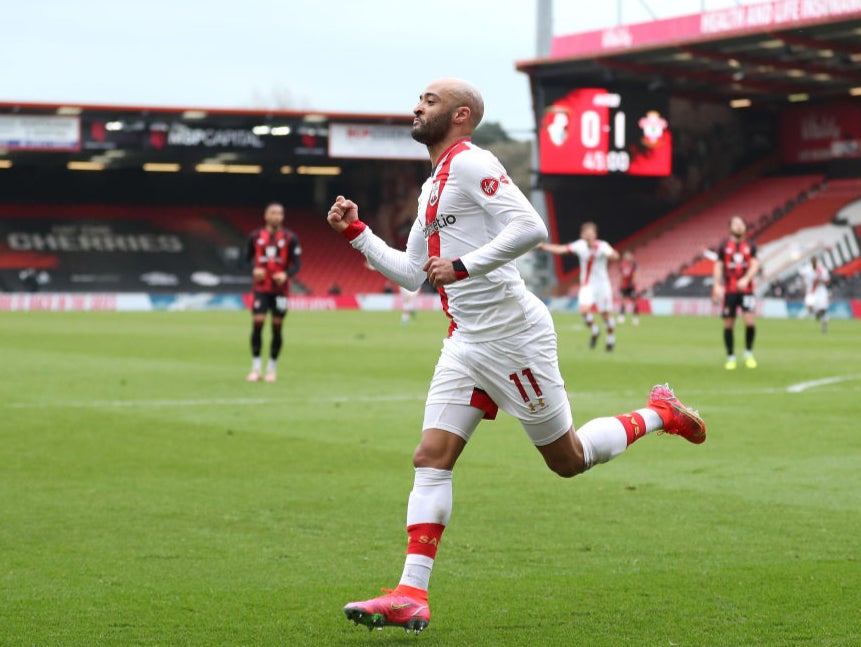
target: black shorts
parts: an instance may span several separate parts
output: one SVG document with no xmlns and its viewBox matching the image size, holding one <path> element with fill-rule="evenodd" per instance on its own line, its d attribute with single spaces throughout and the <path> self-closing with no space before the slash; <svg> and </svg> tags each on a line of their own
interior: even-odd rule
<svg viewBox="0 0 861 647">
<path fill-rule="evenodd" d="M 755 295 L 751 293 L 744 293 L 733 292 L 725 294 L 721 317 L 725 318 L 730 317 L 735 317 L 739 308 L 743 312 L 753 312 L 755 308 Z"/>
<path fill-rule="evenodd" d="M 277 317 L 282 318 L 286 316 L 288 309 L 288 296 L 281 294 L 275 294 L 255 291 L 253 294 L 252 311 L 254 315 L 264 315 L 271 312 L 273 317 Z"/>
<path fill-rule="evenodd" d="M 636 298 L 636 289 L 632 286 L 633 287 L 621 288 L 620 290 L 621 296 L 627 298 Z"/>
</svg>

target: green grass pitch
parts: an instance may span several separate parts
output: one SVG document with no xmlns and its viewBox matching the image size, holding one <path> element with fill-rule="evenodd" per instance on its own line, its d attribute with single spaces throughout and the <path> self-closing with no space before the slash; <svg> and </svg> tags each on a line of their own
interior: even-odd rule
<svg viewBox="0 0 861 647">
<path fill-rule="evenodd" d="M 568 481 L 549 472 L 515 421 L 506 416 L 481 426 L 454 472 L 455 511 L 442 543 L 431 583 L 432 622 L 418 638 L 395 627 L 372 633 L 345 620 L 341 606 L 397 584 L 405 549 L 405 507 L 412 480 L 411 454 L 421 431 L 423 397 L 447 325 L 441 312 L 422 312 L 405 328 L 396 313 L 296 312 L 289 315 L 278 384 L 247 384 L 249 313 L 1 313 L 0 321 L 0 645 L 581 645 L 596 646 L 861 645 L 861 432 L 861 323 L 835 320 L 826 336 L 813 321 L 759 320 L 756 370 L 724 371 L 720 320 L 712 318 L 644 318 L 640 326 L 619 325 L 617 352 L 588 351 L 586 331 L 575 315 L 557 314 L 561 363 L 578 423 L 643 407 L 650 386 L 666 381 L 708 420 L 708 441 L 696 447 L 676 437 L 649 435 L 612 462 Z"/>
</svg>

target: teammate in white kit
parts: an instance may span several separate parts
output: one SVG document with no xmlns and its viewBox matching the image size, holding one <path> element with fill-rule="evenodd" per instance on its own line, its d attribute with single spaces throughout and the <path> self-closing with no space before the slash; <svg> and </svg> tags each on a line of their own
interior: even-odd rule
<svg viewBox="0 0 861 647">
<path fill-rule="evenodd" d="M 328 213 L 327 221 L 389 279 L 409 289 L 417 289 L 426 278 L 438 291 L 450 325 L 427 395 L 421 440 L 413 455 L 414 481 L 407 508 L 407 554 L 400 582 L 389 594 L 344 606 L 347 618 L 370 628 L 393 624 L 419 633 L 430 621 L 427 589 L 438 546 L 452 510 L 452 469 L 482 418 L 494 419 L 499 407 L 517 418 L 551 470 L 563 477 L 573 477 L 622 453 L 629 444 L 648 433 L 662 429 L 697 444 L 705 441 L 705 424 L 697 414 L 683 405 L 666 385 L 653 387 L 645 407 L 619 416 L 594 419 L 575 432 L 568 398 L 558 365 L 555 329 L 547 307 L 527 289 L 515 266 L 515 259 L 530 250 L 548 234 L 540 217 L 492 154 L 472 144 L 469 138 L 483 115 L 483 101 L 478 91 L 465 81 L 444 78 L 427 86 L 414 109 L 413 138 L 427 146 L 434 170 L 423 186 L 417 215 L 404 252 L 390 247 L 361 221 L 357 203 L 339 195 Z"/>
<path fill-rule="evenodd" d="M 815 316 L 820 321 L 822 333 L 827 332 L 829 316 L 828 317 L 829 299 L 828 287 L 830 283 L 830 274 L 825 266 L 815 256 L 810 259 L 810 264 L 803 266 L 799 272 L 805 285 L 806 290 L 805 299 L 805 305 L 809 313 Z"/>
<path fill-rule="evenodd" d="M 620 254 L 606 241 L 598 239 L 598 228 L 594 222 L 584 222 L 581 226 L 581 238 L 568 244 L 551 244 L 543 243 L 538 245 L 539 249 L 555 254 L 575 254 L 579 257 L 580 275 L 580 286 L 578 294 L 578 302 L 579 310 L 590 332 L 590 349 L 596 346 L 600 331 L 593 314 L 593 310 L 598 312 L 603 319 L 606 332 L 606 351 L 612 351 L 615 345 L 615 320 L 612 313 L 613 293 L 608 271 L 608 262 L 619 260 Z"/>
</svg>

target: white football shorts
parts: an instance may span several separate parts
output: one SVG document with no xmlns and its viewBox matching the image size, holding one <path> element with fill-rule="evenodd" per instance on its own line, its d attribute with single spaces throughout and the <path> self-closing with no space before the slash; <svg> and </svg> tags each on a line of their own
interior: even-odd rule
<svg viewBox="0 0 861 647">
<path fill-rule="evenodd" d="M 423 429 L 434 428 L 450 431 L 468 441 L 482 418 L 494 419 L 498 408 L 518 419 L 532 442 L 538 446 L 549 444 L 564 435 L 573 425 L 571 408 L 558 364 L 556 331 L 548 311 L 539 322 L 524 333 L 489 342 L 465 342 L 456 332 L 444 342 L 427 397 Z"/>
<path fill-rule="evenodd" d="M 827 310 L 829 305 L 829 300 L 827 291 L 816 290 L 815 292 L 809 293 L 805 296 L 805 306 L 816 311 Z"/>
<path fill-rule="evenodd" d="M 601 313 L 612 311 L 612 303 L 613 298 L 611 286 L 609 284 L 605 285 L 602 283 L 590 283 L 580 287 L 578 294 L 578 304 L 581 309 L 586 309 L 590 308 L 594 305 L 597 311 Z"/>
</svg>

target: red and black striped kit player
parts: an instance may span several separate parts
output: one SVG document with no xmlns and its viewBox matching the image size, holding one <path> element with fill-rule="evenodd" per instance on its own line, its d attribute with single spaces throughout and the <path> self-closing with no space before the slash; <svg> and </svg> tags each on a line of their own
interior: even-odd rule
<svg viewBox="0 0 861 647">
<path fill-rule="evenodd" d="M 621 300 L 619 321 L 624 322 L 626 313 L 630 312 L 632 319 L 632 323 L 636 326 L 639 322 L 639 311 L 637 299 L 636 280 L 636 275 L 638 267 L 632 251 L 626 251 L 622 254 L 622 258 L 619 266 L 620 276 L 620 290 Z"/>
<path fill-rule="evenodd" d="M 717 303 L 721 303 L 721 315 L 724 321 L 724 342 L 727 354 L 725 366 L 726 370 L 733 370 L 738 366 L 734 350 L 734 326 L 738 311 L 741 310 L 745 328 L 745 342 L 744 363 L 747 368 L 756 368 L 757 364 L 752 352 L 755 335 L 755 308 L 754 279 L 759 270 L 756 245 L 746 238 L 747 226 L 743 218 L 737 215 L 731 218 L 729 224 L 730 236 L 722 243 L 714 266 L 712 299 Z"/>
<path fill-rule="evenodd" d="M 246 247 L 246 259 L 253 264 L 253 299 L 252 303 L 253 325 L 251 339 L 252 369 L 247 378 L 248 381 L 258 381 L 263 377 L 261 353 L 262 343 L 262 332 L 267 314 L 271 313 L 271 323 L 272 337 L 265 377 L 266 382 L 273 382 L 277 380 L 276 366 L 282 345 L 282 323 L 287 313 L 290 281 L 301 267 L 301 248 L 296 234 L 283 226 L 284 208 L 280 203 L 269 203 L 264 212 L 264 226 L 256 230 L 249 236 Z"/>
</svg>

